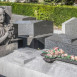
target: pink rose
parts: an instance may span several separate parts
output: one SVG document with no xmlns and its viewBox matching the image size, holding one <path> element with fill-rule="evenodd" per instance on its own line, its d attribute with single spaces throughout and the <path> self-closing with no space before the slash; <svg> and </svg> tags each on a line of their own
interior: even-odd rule
<svg viewBox="0 0 77 77">
<path fill-rule="evenodd" d="M 54 49 L 56 52 L 59 48 L 60 47 L 55 47 Z"/>
<path fill-rule="evenodd" d="M 71 59 L 74 60 L 75 60 L 75 59 L 74 55 L 71 55 Z"/>
<path fill-rule="evenodd" d="M 75 56 L 75 60 L 77 61 L 77 56 Z"/>
<path fill-rule="evenodd" d="M 47 54 L 47 56 L 52 57 L 52 55 L 51 54 Z"/>
<path fill-rule="evenodd" d="M 68 55 L 69 54 L 64 54 L 64 57 L 67 57 Z"/>
<path fill-rule="evenodd" d="M 61 48 L 60 50 L 60 53 L 63 54 L 64 54 L 64 52 Z"/>
<path fill-rule="evenodd" d="M 59 55 L 59 51 L 55 51 L 55 55 L 59 56 L 57 55 Z"/>
<path fill-rule="evenodd" d="M 54 52 L 50 52 L 51 55 L 54 55 Z"/>
</svg>

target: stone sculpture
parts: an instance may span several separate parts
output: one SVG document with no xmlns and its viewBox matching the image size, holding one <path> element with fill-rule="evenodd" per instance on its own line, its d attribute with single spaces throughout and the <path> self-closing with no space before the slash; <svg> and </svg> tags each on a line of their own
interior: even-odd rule
<svg viewBox="0 0 77 77">
<path fill-rule="evenodd" d="M 3 8 L 0 8 L 0 43 L 2 43 L 7 37 L 8 36 L 8 32 L 4 24 L 5 14 L 5 12 Z"/>
<path fill-rule="evenodd" d="M 11 7 L 9 6 L 0 6 L 0 57 L 10 53 L 11 52 L 15 49 L 17 49 L 17 45 L 16 42 L 12 41 L 15 40 L 14 26 L 13 25 L 11 22 Z"/>
</svg>

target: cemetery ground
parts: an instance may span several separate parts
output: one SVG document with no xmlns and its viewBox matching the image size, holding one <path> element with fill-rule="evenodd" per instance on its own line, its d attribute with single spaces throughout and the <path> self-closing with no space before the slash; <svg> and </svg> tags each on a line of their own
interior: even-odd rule
<svg viewBox="0 0 77 77">
<path fill-rule="evenodd" d="M 0 32 L 1 30 L 0 37 L 0 75 L 3 77 L 77 77 L 77 19 L 76 17 L 72 17 L 71 20 L 68 16 L 69 19 L 61 24 L 62 25 L 62 29 L 54 29 L 53 25 L 53 21 L 45 20 L 38 20 L 34 17 L 21 15 L 19 13 L 21 13 L 22 14 L 23 11 L 22 10 L 18 11 L 19 12 L 15 11 L 20 7 L 18 6 L 14 7 L 12 3 L 13 8 L 13 12 L 15 12 L 19 14 L 13 14 L 12 12 L 12 8 L 11 6 L 0 6 L 0 14 L 1 14 L 0 18 L 4 18 L 0 20 Z M 51 63 L 46 62 L 43 55 L 42 57 L 41 54 L 43 52 L 46 51 L 49 53 L 51 53 L 51 56 L 55 56 L 58 57 L 57 55 L 65 57 L 64 54 L 67 57 L 70 55 L 69 60 L 69 62 L 65 61 L 64 63 L 61 59 L 60 61 L 56 59 L 56 60 Z M 64 53 L 58 52 L 60 53 L 56 55 L 56 51 L 57 53 L 59 50 L 60 47 L 60 50 L 64 51 Z M 4 32 L 2 33 L 3 30 L 6 30 L 4 35 Z M 5 37 L 4 37 L 7 32 L 8 32 L 7 36 Z M 57 47 L 57 51 L 55 48 L 53 47 Z M 66 57 L 66 59 L 67 61 L 68 59 Z M 45 58 L 47 55 L 46 53 Z M 10 3 L 6 4 L 8 5 Z M 24 6 L 23 4 L 22 8 Z M 4 20 L 5 17 L 5 22 Z M 53 48 L 55 49 L 50 49 Z M 17 5 L 19 5 L 18 3 Z M 21 9 L 21 7 L 19 8 Z M 2 39 L 3 38 L 5 39 Z M 52 58 L 51 59 L 52 61 Z"/>
</svg>

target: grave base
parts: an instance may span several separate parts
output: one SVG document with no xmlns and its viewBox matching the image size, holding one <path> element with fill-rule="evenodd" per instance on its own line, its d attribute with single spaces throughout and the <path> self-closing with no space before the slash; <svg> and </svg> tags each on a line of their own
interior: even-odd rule
<svg viewBox="0 0 77 77">
<path fill-rule="evenodd" d="M 73 64 L 67 63 L 60 61 L 55 61 L 52 63 L 46 63 L 40 55 L 42 51 L 40 50 L 33 49 L 27 48 L 21 48 L 23 49 L 19 49 L 12 53 L 4 57 L 0 58 L 0 74 L 1 74 L 7 77 L 66 77 L 64 76 L 69 77 L 77 77 L 77 66 Z M 26 54 L 30 56 L 34 55 L 36 58 L 25 63 L 24 64 L 22 63 L 24 59 L 23 57 L 29 57 L 24 55 Z M 19 57 L 20 56 L 22 57 Z"/>
</svg>

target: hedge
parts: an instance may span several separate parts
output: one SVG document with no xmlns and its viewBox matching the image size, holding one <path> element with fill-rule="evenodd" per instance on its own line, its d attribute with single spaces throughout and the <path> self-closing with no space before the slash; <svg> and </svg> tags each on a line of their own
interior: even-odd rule
<svg viewBox="0 0 77 77">
<path fill-rule="evenodd" d="M 12 11 L 13 13 L 23 15 L 36 17 L 37 19 L 44 20 L 50 20 L 55 22 L 53 23 L 57 26 L 61 26 L 62 23 L 69 19 L 73 17 L 77 17 L 77 7 L 75 6 L 57 6 L 47 5 L 41 4 L 27 3 L 11 3 L 7 2 L 9 3 L 4 2 L 0 2 L 0 6 L 4 5 L 7 6 L 12 6 Z"/>
</svg>

